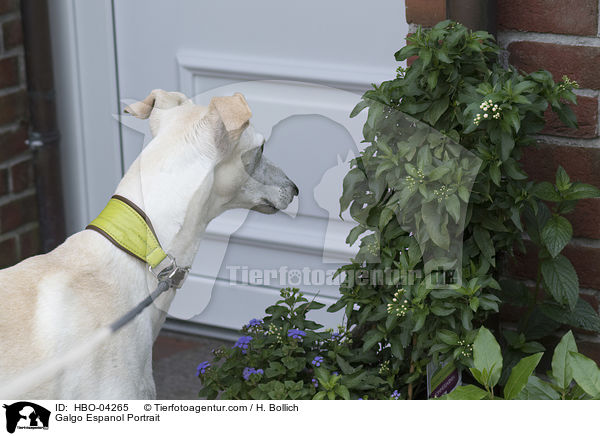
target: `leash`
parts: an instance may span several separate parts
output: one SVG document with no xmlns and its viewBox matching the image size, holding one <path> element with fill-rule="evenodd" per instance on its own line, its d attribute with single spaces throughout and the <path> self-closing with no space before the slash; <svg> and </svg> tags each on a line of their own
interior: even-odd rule
<svg viewBox="0 0 600 436">
<path fill-rule="evenodd" d="M 87 338 L 69 350 L 23 372 L 0 388 L 0 399 L 11 399 L 18 398 L 51 378 L 91 352 L 109 338 L 136 318 L 163 293 L 172 288 L 179 289 L 187 277 L 190 268 L 178 266 L 173 256 L 164 252 L 159 243 L 149 218 L 132 202 L 119 196 L 113 196 L 107 206 L 95 220 L 86 228 L 97 231 L 119 248 L 148 264 L 148 269 L 159 280 L 156 289 L 128 312 L 110 324 L 97 330 Z M 156 273 L 157 268 L 165 259 L 169 262 L 160 272 Z"/>
</svg>

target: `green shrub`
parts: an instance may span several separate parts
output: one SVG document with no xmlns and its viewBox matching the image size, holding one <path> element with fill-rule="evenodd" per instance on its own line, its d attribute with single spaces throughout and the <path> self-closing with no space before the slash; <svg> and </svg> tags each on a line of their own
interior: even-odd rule
<svg viewBox="0 0 600 436">
<path fill-rule="evenodd" d="M 579 199 L 600 196 L 600 191 L 589 185 L 571 182 L 565 171 L 559 167 L 555 184 L 531 182 L 519 164 L 524 147 L 535 146 L 535 136 L 544 126 L 544 112 L 551 107 L 568 127 L 576 127 L 575 117 L 566 102 L 575 102 L 574 83 L 567 78 L 556 84 L 546 70 L 523 75 L 512 67 L 502 67 L 498 60 L 498 47 L 486 32 L 473 32 L 456 23 L 445 21 L 428 30 L 418 29 L 395 57 L 399 61 L 418 56 L 407 70 L 399 69 L 397 77 L 367 91 L 350 116 L 369 110 L 363 132 L 367 147 L 353 162 L 345 179 L 340 204 L 358 223 L 346 239 L 349 244 L 361 241 L 357 257 L 339 270 L 347 275 L 340 288 L 341 297 L 328 311 L 344 310 L 345 322 L 337 342 L 317 324 L 306 320 L 306 313 L 323 305 L 303 301 L 296 291 L 285 291 L 279 304 L 269 307 L 262 325 L 245 327 L 245 335 L 252 336 L 246 354 L 239 348 L 217 351 L 217 361 L 224 359 L 223 365 L 198 368 L 204 385 L 201 394 L 212 398 L 221 393 L 222 398 L 427 398 L 425 378 L 428 364 L 452 361 L 460 368 L 489 372 L 480 378 L 488 388 L 509 385 L 513 373 L 538 358 L 529 358 L 521 365 L 520 358 L 544 349 L 536 340 L 555 333 L 562 324 L 600 332 L 600 319 L 591 306 L 579 297 L 578 276 L 567 258 L 559 254 L 572 237 L 571 225 L 563 215 L 570 213 Z M 472 352 L 490 315 L 508 302 L 526 311 L 516 331 L 488 325 L 502 342 L 503 366 L 481 368 Z M 518 281 L 501 279 L 500 272 L 515 246 L 523 248 L 524 233 L 540 248 L 537 286 L 533 293 Z M 381 283 L 370 280 L 381 271 L 422 271 L 410 281 L 403 273 Z M 454 272 L 455 283 L 437 287 L 435 277 L 439 270 Z M 301 340 L 288 337 L 292 328 L 305 332 Z M 493 347 L 497 359 L 502 348 Z"/>
<path fill-rule="evenodd" d="M 348 208 L 358 224 L 346 241 L 352 245 L 362 233 L 358 255 L 344 270 L 367 278 L 390 267 L 424 271 L 425 277 L 412 284 L 376 284 L 346 280 L 341 287 L 342 298 L 328 310 L 344 309 L 348 320 L 346 328 L 353 331 L 355 358 L 350 362 L 367 367 L 387 360 L 394 361 L 392 385 L 407 398 L 424 397 L 426 366 L 431 361 L 454 359 L 459 366 L 470 365 L 470 349 L 477 327 L 504 301 L 529 308 L 519 328 L 526 341 L 551 334 L 563 323 L 600 332 L 598 316 L 588 304 L 579 298 L 577 275 L 567 258 L 559 254 L 571 237 L 570 224 L 560 215 L 572 211 L 576 200 L 599 195 L 598 189 L 588 185 L 570 183 L 562 167 L 557 174 L 557 186 L 529 181 L 519 163 L 523 148 L 535 145 L 535 135 L 543 128 L 545 111 L 550 106 L 568 126 L 575 127 L 575 117 L 566 102 L 575 102 L 574 83 L 566 79 L 557 84 L 546 70 L 523 75 L 512 67 L 502 67 L 497 60 L 498 47 L 486 32 L 472 32 L 457 23 L 445 21 L 426 31 L 419 29 L 408 38 L 410 44 L 395 54 L 398 61 L 419 55 L 409 68 L 399 71 L 396 78 L 367 91 L 351 115 L 369 109 L 363 133 L 368 146 L 354 162 L 344 181 L 341 210 Z M 524 232 L 541 245 L 538 290 L 546 290 L 546 298 L 537 301 L 521 283 L 507 280 L 498 285 L 503 258 L 513 255 L 513 246 L 521 246 Z M 425 284 L 437 267 L 456 269 L 463 280 L 460 287 L 438 290 Z M 447 251 L 453 238 L 462 241 L 462 265 L 455 264 L 461 257 Z M 552 214 L 541 200 L 558 202 Z M 387 312 L 388 304 L 394 309 L 399 299 L 403 310 Z M 409 238 L 412 228 L 419 242 L 415 244 Z M 469 178 L 469 168 L 475 168 L 474 181 Z M 518 357 L 520 350 L 511 350 Z"/>
</svg>

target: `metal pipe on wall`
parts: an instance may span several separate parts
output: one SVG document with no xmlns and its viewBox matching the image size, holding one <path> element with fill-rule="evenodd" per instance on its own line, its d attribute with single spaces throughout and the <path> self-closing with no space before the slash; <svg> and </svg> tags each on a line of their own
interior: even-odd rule
<svg viewBox="0 0 600 436">
<path fill-rule="evenodd" d="M 472 30 L 484 30 L 497 37 L 497 0 L 446 0 L 446 18 L 459 22 Z"/>
<path fill-rule="evenodd" d="M 59 133 L 57 127 L 54 84 L 47 0 L 21 0 L 21 11 L 26 67 L 26 77 L 29 108 L 29 134 L 28 145 L 32 151 L 40 230 L 41 250 L 45 253 L 51 250 L 64 241 L 66 235 L 60 164 L 59 143 Z"/>
</svg>

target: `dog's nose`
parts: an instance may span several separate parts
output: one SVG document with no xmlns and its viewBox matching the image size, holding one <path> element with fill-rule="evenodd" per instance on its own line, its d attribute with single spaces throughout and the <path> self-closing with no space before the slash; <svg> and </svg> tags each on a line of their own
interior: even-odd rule
<svg viewBox="0 0 600 436">
<path fill-rule="evenodd" d="M 293 196 L 297 196 L 299 193 L 299 189 L 296 184 L 292 182 L 292 190 Z"/>
</svg>

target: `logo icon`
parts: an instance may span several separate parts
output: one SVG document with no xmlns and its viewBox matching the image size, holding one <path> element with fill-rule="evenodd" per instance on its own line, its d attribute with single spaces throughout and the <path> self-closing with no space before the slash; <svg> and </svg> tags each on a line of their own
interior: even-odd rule
<svg viewBox="0 0 600 436">
<path fill-rule="evenodd" d="M 7 405 L 2 405 L 6 410 L 6 428 L 9 433 L 14 433 L 16 429 L 48 429 L 51 412 L 45 408 L 34 403 L 22 401 Z"/>
</svg>

